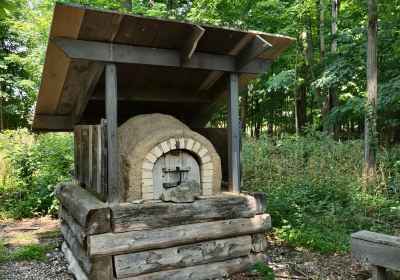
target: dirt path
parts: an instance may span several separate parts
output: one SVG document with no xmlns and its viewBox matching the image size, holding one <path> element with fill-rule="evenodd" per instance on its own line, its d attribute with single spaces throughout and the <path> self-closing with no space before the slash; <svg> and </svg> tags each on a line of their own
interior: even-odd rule
<svg viewBox="0 0 400 280">
<path fill-rule="evenodd" d="M 20 221 L 4 221 L 0 220 L 0 241 L 3 240 L 4 248 L 10 252 L 19 248 L 33 244 L 48 244 L 52 245 L 51 249 L 45 255 L 43 260 L 13 261 L 0 262 L 0 280 L 15 280 L 19 279 L 38 280 L 73 280 L 72 276 L 68 274 L 67 264 L 63 257 L 62 252 L 57 247 L 59 235 L 59 222 L 46 217 L 35 219 L 27 219 Z M 270 241 L 269 248 L 267 253 L 269 260 L 268 266 L 273 269 L 277 279 L 336 279 L 351 279 L 362 280 L 371 278 L 371 273 L 368 266 L 351 262 L 350 255 L 344 255 L 324 256 L 310 252 L 302 248 L 294 248 L 287 246 L 273 236 L 269 236 Z M 240 280 L 261 279 L 260 275 L 256 272 L 246 272 L 219 279 Z M 5 252 L 0 251 L 0 261 L 1 259 L 1 254 Z"/>
</svg>

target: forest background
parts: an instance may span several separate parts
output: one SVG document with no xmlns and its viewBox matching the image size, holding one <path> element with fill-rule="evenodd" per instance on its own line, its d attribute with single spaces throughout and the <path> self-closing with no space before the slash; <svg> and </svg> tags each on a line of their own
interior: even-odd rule
<svg viewBox="0 0 400 280">
<path fill-rule="evenodd" d="M 97 7 L 168 18 L 283 34 L 296 38 L 295 44 L 274 62 L 272 70 L 253 81 L 240 96 L 240 116 L 244 138 L 243 153 L 245 188 L 266 192 L 268 211 L 272 215 L 275 233 L 293 245 L 302 245 L 323 253 L 347 252 L 350 233 L 360 229 L 368 229 L 396 235 L 400 234 L 400 43 L 400 0 L 190 0 L 84 0 L 70 2 Z M 54 4 L 54 0 L 0 0 L 0 218 L 19 218 L 55 213 L 57 206 L 52 193 L 56 182 L 70 180 L 73 166 L 73 141 L 70 134 L 33 134 L 29 132 L 40 81 Z M 377 76 L 376 115 L 367 88 L 367 59 L 369 30 L 374 19 L 377 27 Z M 375 129 L 366 142 L 376 150 L 372 177 L 366 176 L 364 154 L 365 123 L 372 124 Z M 226 110 L 222 110 L 212 119 L 212 125 L 224 127 L 226 123 Z M 378 12 L 371 18 L 371 4 L 375 4 Z"/>
</svg>

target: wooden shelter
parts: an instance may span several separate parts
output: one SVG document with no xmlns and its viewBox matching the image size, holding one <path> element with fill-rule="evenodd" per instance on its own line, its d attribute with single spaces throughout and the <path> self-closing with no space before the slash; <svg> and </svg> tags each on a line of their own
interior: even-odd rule
<svg viewBox="0 0 400 280">
<path fill-rule="evenodd" d="M 75 131 L 75 175 L 81 186 L 73 184 L 60 184 L 55 191 L 62 205 L 59 215 L 63 221 L 62 231 L 65 239 L 63 250 L 76 277 L 82 279 L 206 279 L 248 268 L 265 248 L 265 236 L 261 233 L 270 227 L 270 218 L 265 212 L 263 196 L 240 193 L 240 141 L 238 100 L 239 92 L 257 75 L 269 70 L 274 59 L 293 43 L 293 39 L 284 36 L 260 32 L 237 30 L 114 12 L 73 5 L 57 3 L 55 8 L 41 84 L 33 124 L 33 131 Z M 135 115 L 160 113 L 173 116 L 211 141 L 220 155 L 228 188 L 226 193 L 204 197 L 194 203 L 176 204 L 153 200 L 137 203 L 122 201 L 118 186 L 118 126 Z M 228 109 L 228 130 L 222 132 L 204 128 L 212 115 L 226 104 Z M 182 140 L 182 147 L 187 149 L 188 143 Z"/>
</svg>

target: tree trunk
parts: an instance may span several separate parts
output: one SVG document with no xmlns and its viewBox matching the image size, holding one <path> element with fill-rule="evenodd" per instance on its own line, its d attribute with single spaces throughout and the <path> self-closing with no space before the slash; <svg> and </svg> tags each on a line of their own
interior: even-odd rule
<svg viewBox="0 0 400 280">
<path fill-rule="evenodd" d="M 132 0 L 123 0 L 122 3 L 122 7 L 124 7 L 128 12 L 132 12 Z"/>
<path fill-rule="evenodd" d="M 314 46 L 312 30 L 312 26 L 311 17 L 307 15 L 306 19 L 307 23 L 307 50 L 306 48 L 307 54 L 307 59 L 309 71 L 309 80 L 310 84 L 314 82 L 316 79 L 315 71 Z M 317 101 L 319 100 L 320 96 L 319 92 L 317 90 L 315 97 L 312 104 L 311 111 L 313 111 L 314 105 L 317 105 Z"/>
<path fill-rule="evenodd" d="M 0 131 L 3 131 L 4 130 L 4 126 L 3 109 L 3 85 L 4 84 L 0 83 Z"/>
<path fill-rule="evenodd" d="M 305 84 L 303 83 L 297 88 L 296 97 L 296 107 L 295 105 L 296 111 L 296 133 L 301 133 L 302 128 L 305 126 L 306 122 L 306 111 L 307 107 L 306 102 L 306 93 L 307 89 Z"/>
<path fill-rule="evenodd" d="M 260 135 L 261 126 L 260 113 L 259 115 L 260 109 L 260 103 L 257 97 L 255 99 L 255 124 L 254 135 L 256 139 L 258 139 Z"/>
<path fill-rule="evenodd" d="M 248 108 L 248 92 L 246 91 L 244 91 L 241 100 L 241 110 L 240 121 L 241 129 L 245 135 L 246 132 L 246 123 Z"/>
<path fill-rule="evenodd" d="M 377 111 L 376 107 L 377 99 L 377 39 L 378 32 L 377 28 L 378 18 L 378 0 L 369 0 L 368 5 L 368 34 L 367 57 L 367 90 L 368 102 L 365 120 L 365 129 L 364 133 L 365 137 L 365 170 L 367 178 L 368 179 L 375 176 L 375 162 L 377 147 Z"/>
<path fill-rule="evenodd" d="M 331 37 L 332 35 L 331 50 L 332 54 L 338 53 L 337 52 L 337 41 L 336 37 L 338 29 L 337 21 L 338 21 L 339 4 L 339 0 L 331 0 Z M 332 111 L 336 106 L 337 108 L 339 98 L 338 97 L 338 93 L 336 88 L 332 88 L 330 91 L 329 96 L 329 111 L 332 112 Z M 339 132 L 340 128 L 338 124 L 334 124 L 331 128 L 331 135 L 333 139 L 337 140 L 339 136 Z"/>
<path fill-rule="evenodd" d="M 318 28 L 319 46 L 320 57 L 323 58 L 325 55 L 325 46 L 324 27 L 324 0 L 317 0 L 316 3 L 317 3 L 318 11 Z"/>
</svg>

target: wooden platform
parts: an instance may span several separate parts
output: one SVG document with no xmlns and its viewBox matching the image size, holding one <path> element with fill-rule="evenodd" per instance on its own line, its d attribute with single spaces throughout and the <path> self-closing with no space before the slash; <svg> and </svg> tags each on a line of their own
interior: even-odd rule
<svg viewBox="0 0 400 280">
<path fill-rule="evenodd" d="M 175 204 L 154 200 L 139 204 L 125 203 L 111 206 L 101 201 L 84 189 L 74 184 L 58 184 L 55 194 L 62 204 L 59 214 L 62 224 L 61 230 L 65 240 L 62 248 L 71 270 L 77 279 L 190 279 L 209 279 L 249 269 L 258 259 L 263 261 L 265 257 L 264 253 L 267 245 L 265 233 L 271 226 L 270 216 L 261 212 L 264 208 L 258 198 L 248 194 L 234 195 L 229 193 L 200 199 L 192 203 Z"/>
</svg>

